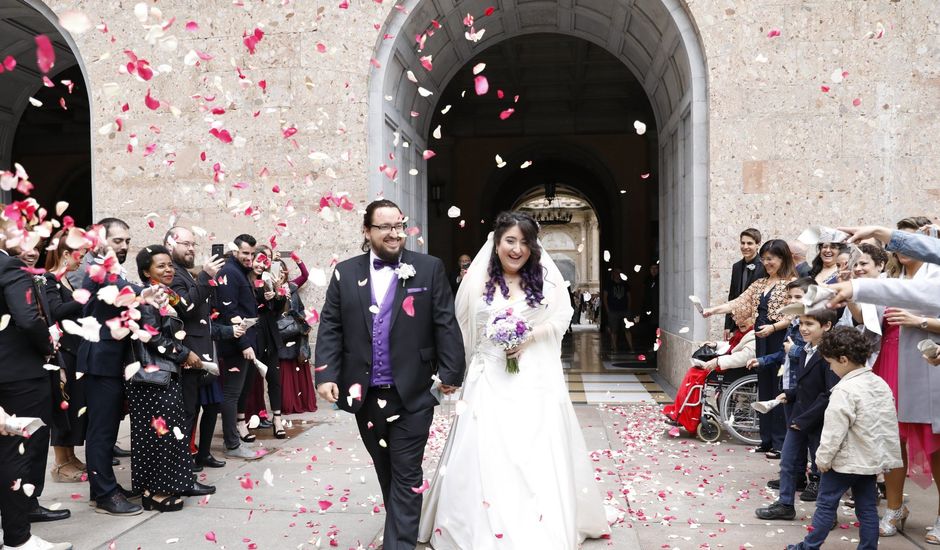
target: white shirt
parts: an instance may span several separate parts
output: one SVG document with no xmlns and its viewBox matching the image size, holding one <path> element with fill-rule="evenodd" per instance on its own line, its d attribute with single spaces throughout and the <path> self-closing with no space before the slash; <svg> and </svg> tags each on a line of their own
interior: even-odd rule
<svg viewBox="0 0 940 550">
<path fill-rule="evenodd" d="M 372 288 L 377 305 L 381 306 L 394 277 L 394 270 L 390 267 L 384 267 L 377 271 L 374 266 L 374 260 L 379 259 L 374 252 L 370 251 L 369 265 Z"/>
<path fill-rule="evenodd" d="M 815 353 L 816 353 L 818 346 L 814 346 L 808 343 L 804 345 L 804 349 L 807 353 L 805 361 L 803 364 L 804 368 L 808 364 Z"/>
</svg>

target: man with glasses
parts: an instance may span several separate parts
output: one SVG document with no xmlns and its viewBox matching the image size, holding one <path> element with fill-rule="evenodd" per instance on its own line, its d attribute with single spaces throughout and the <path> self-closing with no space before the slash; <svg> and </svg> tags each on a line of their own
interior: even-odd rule
<svg viewBox="0 0 940 550">
<path fill-rule="evenodd" d="M 465 358 L 461 333 L 454 313 L 454 300 L 441 259 L 404 249 L 405 223 L 401 210 L 393 201 L 381 200 L 368 204 L 363 221 L 363 254 L 338 264 L 330 281 L 320 319 L 315 354 L 319 397 L 356 416 L 361 438 L 373 461 L 383 496 L 386 513 L 383 548 L 399 550 L 416 548 L 423 491 L 415 490 L 423 484 L 422 460 L 437 400 L 431 392 L 433 375 L 438 377 L 444 394 L 453 393 L 463 380 Z"/>
<path fill-rule="evenodd" d="M 184 325 L 185 336 L 182 343 L 197 355 L 201 361 L 216 361 L 215 352 L 211 337 L 211 307 L 212 287 L 209 282 L 216 277 L 225 260 L 216 256 L 209 257 L 195 277 L 190 270 L 194 270 L 196 244 L 194 234 L 186 227 L 173 227 L 165 235 L 164 244 L 170 251 L 175 270 L 171 289 L 181 298 L 177 312 Z M 199 405 L 199 387 L 207 372 L 201 369 L 184 368 L 182 372 L 183 397 L 186 422 L 184 433 L 188 435 L 193 431 Z M 215 459 L 210 455 L 201 453 L 202 458 L 197 457 L 193 471 L 200 471 L 204 466 L 221 467 L 225 463 Z M 211 488 L 195 482 L 193 494 L 209 494 Z"/>
</svg>

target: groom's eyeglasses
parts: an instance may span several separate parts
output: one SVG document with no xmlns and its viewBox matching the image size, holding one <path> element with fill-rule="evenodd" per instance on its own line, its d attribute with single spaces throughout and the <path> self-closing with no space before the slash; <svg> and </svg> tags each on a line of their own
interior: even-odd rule
<svg viewBox="0 0 940 550">
<path fill-rule="evenodd" d="M 390 233 L 393 229 L 397 232 L 402 234 L 408 225 L 404 223 L 398 223 L 393 225 L 392 224 L 370 225 L 369 227 L 377 230 L 383 233 Z"/>
</svg>

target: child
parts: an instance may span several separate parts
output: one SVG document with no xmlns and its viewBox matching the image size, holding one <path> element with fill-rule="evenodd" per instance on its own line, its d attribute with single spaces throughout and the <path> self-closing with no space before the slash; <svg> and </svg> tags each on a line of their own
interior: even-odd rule
<svg viewBox="0 0 940 550">
<path fill-rule="evenodd" d="M 781 374 L 781 386 L 784 391 L 796 387 L 797 369 L 800 354 L 805 344 L 804 340 L 799 331 L 799 317 L 795 316 L 787 330 L 784 348 L 777 352 L 750 360 L 747 365 L 748 369 L 759 368 L 765 368 L 779 370 Z M 809 286 L 816 283 L 811 277 L 804 277 L 788 283 L 787 288 L 788 304 L 799 302 L 804 296 Z M 805 474 L 797 477 L 796 490 L 801 492 L 801 501 L 814 501 L 818 483 L 808 483 Z M 792 413 L 793 403 L 784 403 L 785 419 L 788 425 Z M 780 489 L 780 479 L 774 479 L 767 483 L 768 487 L 776 490 Z M 813 464 L 813 471 L 811 475 L 818 481 L 818 474 Z M 805 471 L 806 460 L 801 461 Z"/>
<path fill-rule="evenodd" d="M 795 388 L 786 389 L 777 399 L 793 405 L 788 423 L 788 429 L 782 451 L 780 474 L 780 495 L 777 501 L 769 506 L 756 510 L 757 517 L 767 520 L 778 519 L 792 520 L 795 516 L 794 500 L 797 478 L 805 476 L 806 453 L 810 448 L 815 449 L 818 445 L 824 413 L 828 402 L 830 389 L 839 381 L 817 351 L 817 347 L 826 333 L 831 330 L 838 318 L 837 313 L 831 310 L 823 311 L 800 316 L 800 332 L 806 342 L 800 356 Z"/>
<path fill-rule="evenodd" d="M 813 528 L 799 545 L 788 545 L 788 550 L 817 549 L 821 547 L 834 523 L 840 498 L 845 491 L 851 488 L 855 499 L 855 513 L 860 523 L 859 532 L 860 536 L 859 549 L 876 549 L 879 540 L 876 478 L 878 474 L 902 465 L 896 414 L 892 392 L 888 385 L 865 365 L 871 351 L 871 344 L 857 330 L 846 327 L 837 327 L 824 337 L 817 351 L 829 364 L 832 370 L 841 380 L 833 389 L 825 415 L 824 426 L 816 457 L 819 470 L 823 472 L 816 511 L 813 517 Z"/>
</svg>

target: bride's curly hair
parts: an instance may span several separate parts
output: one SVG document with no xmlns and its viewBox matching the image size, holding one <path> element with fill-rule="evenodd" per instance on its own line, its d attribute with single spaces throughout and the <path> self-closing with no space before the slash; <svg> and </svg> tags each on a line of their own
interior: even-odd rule
<svg viewBox="0 0 940 550">
<path fill-rule="evenodd" d="M 498 284 L 503 297 L 509 299 L 509 289 L 504 279 L 502 265 L 497 252 L 498 247 L 502 237 L 510 228 L 515 227 L 519 228 L 530 251 L 530 255 L 527 261 L 520 270 L 523 289 L 526 295 L 526 303 L 533 308 L 540 306 L 543 299 L 543 289 L 544 277 L 543 268 L 540 262 L 542 250 L 538 242 L 539 227 L 536 221 L 527 214 L 519 212 L 503 212 L 498 215 L 494 224 L 493 235 L 494 244 L 488 267 L 488 279 L 485 286 L 485 299 L 487 304 L 491 304 Z"/>
</svg>

